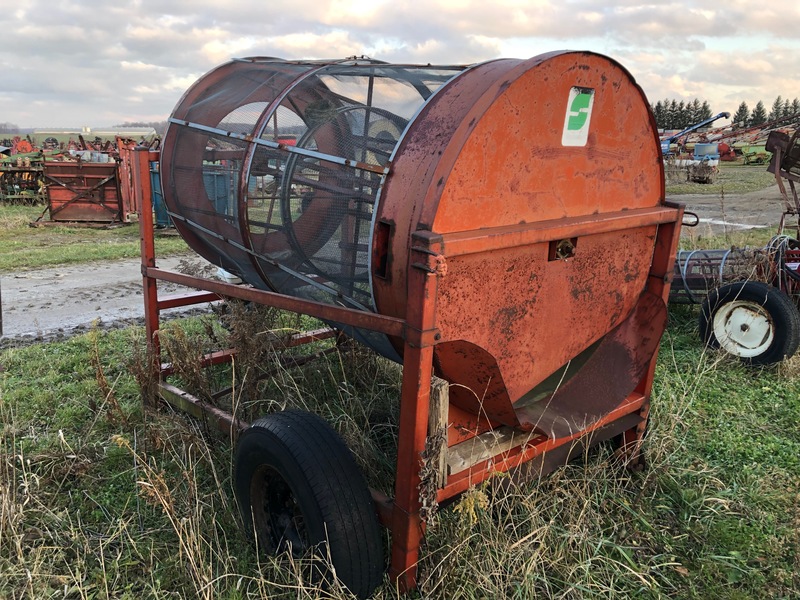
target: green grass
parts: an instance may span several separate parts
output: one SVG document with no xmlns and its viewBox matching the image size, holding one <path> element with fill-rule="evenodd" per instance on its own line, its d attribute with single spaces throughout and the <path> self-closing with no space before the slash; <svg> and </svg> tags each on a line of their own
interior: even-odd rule
<svg viewBox="0 0 800 600">
<path fill-rule="evenodd" d="M 730 230 L 723 233 L 709 235 L 697 234 L 694 229 L 684 228 L 679 243 L 679 250 L 712 249 L 746 248 L 764 248 L 777 233 L 778 229 L 777 223 L 774 227 L 757 228 L 746 230 Z M 794 233 L 787 230 L 787 235 Z"/>
<path fill-rule="evenodd" d="M 606 445 L 535 483 L 501 492 L 487 484 L 471 490 L 454 506 L 440 510 L 430 523 L 420 569 L 421 598 L 794 598 L 800 586 L 800 386 L 794 361 L 775 369 L 751 370 L 728 358 L 703 351 L 695 337 L 696 310 L 678 306 L 662 345 L 646 447 L 648 467 L 642 474 L 622 471 Z M 303 570 L 286 557 L 259 558 L 240 532 L 231 486 L 232 446 L 197 422 L 164 409 L 143 408 L 134 375 L 143 331 L 136 329 L 92 333 L 62 342 L 5 350 L 0 361 L 0 598 L 347 598 L 345 592 L 321 592 L 298 580 Z M 399 368 L 365 351 L 349 350 L 292 370 L 280 369 L 253 394 L 258 400 L 245 406 L 253 415 L 297 405 L 323 414 L 349 442 L 372 484 L 387 490 L 392 478 Z M 193 319 L 170 324 L 164 333 L 198 354 L 227 332 L 209 319 Z M 261 354 L 258 361 L 237 366 L 237 372 L 274 367 L 275 355 Z M 400 597 L 388 581 L 375 598 Z M 213 376 L 230 380 L 231 372 L 221 367 Z M 310 323 L 280 322 L 289 328 Z"/>
<path fill-rule="evenodd" d="M 606 445 L 540 480 L 499 492 L 491 483 L 477 487 L 430 520 L 420 568 L 420 597 L 435 598 L 773 599 L 796 598 L 800 583 L 800 358 L 773 369 L 748 369 L 726 356 L 704 351 L 696 337 L 696 308 L 671 307 L 671 323 L 662 344 L 645 447 L 648 467 L 642 474 L 623 471 Z M 141 328 L 105 332 L 97 331 L 65 341 L 0 351 L 0 598 L 116 598 L 123 599 L 200 598 L 234 600 L 262 598 L 348 598 L 342 590 L 319 591 L 302 579 L 303 566 L 286 557 L 259 557 L 240 530 L 231 482 L 232 445 L 202 424 L 169 410 L 141 404 Z M 314 325 L 247 309 L 224 329 L 212 319 L 187 319 L 164 326 L 164 342 L 186 366 L 174 380 L 201 395 L 213 387 L 235 383 L 247 419 L 292 405 L 318 412 L 334 425 L 353 451 L 371 485 L 390 492 L 393 480 L 400 370 L 397 366 L 359 349 L 332 354 L 298 369 L 279 368 L 258 334 L 267 323 L 290 330 Z M 27 227 L 40 209 L 0 206 L 0 272 L 76 261 L 139 256 L 137 227 L 102 230 Z M 248 350 L 234 370 L 223 366 L 202 374 L 191 366 L 201 352 L 223 345 L 229 335 Z M 159 255 L 186 248 L 178 238 L 157 239 Z M 378 599 L 401 597 L 388 580 L 375 594 Z M 729 247 L 730 238 L 702 240 L 709 247 Z M 254 385 L 254 372 L 273 371 L 267 381 Z M 734 244 L 764 245 L 759 239 L 738 240 Z"/>
<path fill-rule="evenodd" d="M 758 165 L 746 166 L 739 163 L 720 162 L 719 172 L 713 183 L 705 184 L 685 181 L 685 176 L 677 177 L 667 182 L 666 191 L 667 195 L 689 194 L 720 195 L 724 193 L 733 194 L 749 193 L 760 190 L 775 184 L 775 178 L 773 174 L 767 172 L 765 165 Z"/>
<path fill-rule="evenodd" d="M 21 269 L 31 269 L 101 260 L 115 260 L 125 258 L 135 258 L 140 256 L 139 229 L 137 224 L 119 226 L 103 229 L 55 225 L 43 227 L 32 227 L 28 226 L 42 213 L 42 207 L 14 206 L 0 206 L 0 273 L 9 272 Z M 159 256 L 183 253 L 189 250 L 180 236 L 170 235 L 156 235 L 156 251 Z"/>
</svg>

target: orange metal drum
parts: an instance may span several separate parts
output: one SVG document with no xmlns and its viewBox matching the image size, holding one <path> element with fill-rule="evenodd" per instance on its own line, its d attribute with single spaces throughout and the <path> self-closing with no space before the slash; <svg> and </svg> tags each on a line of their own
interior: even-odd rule
<svg viewBox="0 0 800 600">
<path fill-rule="evenodd" d="M 427 231 L 440 235 L 448 272 L 440 278 L 436 322 L 442 336 L 435 349 L 435 364 L 441 377 L 464 386 L 451 388 L 451 399 L 463 407 L 509 425 L 541 423 L 526 417 L 524 407 L 546 396 L 549 388 L 535 388 L 565 366 L 630 317 L 644 290 L 653 254 L 657 222 L 644 215 L 664 202 L 663 172 L 656 131 L 645 97 L 626 70 L 608 58 L 589 53 L 559 53 L 522 61 L 497 61 L 466 72 L 435 96 L 411 125 L 397 150 L 375 219 L 390 231 L 373 251 L 388 257 L 384 277 L 373 277 L 376 308 L 382 314 L 404 316 L 412 232 Z M 652 343 L 628 350 L 641 370 L 656 348 Z M 629 221 L 623 230 L 608 231 L 610 218 L 632 215 L 643 212 L 641 222 Z M 585 139 L 567 140 L 570 124 L 586 130 Z M 495 242 L 511 228 L 519 232 L 504 246 Z M 558 259 L 553 252 L 561 241 L 570 252 Z M 628 390 L 621 397 L 632 391 L 635 377 L 625 374 Z M 653 331 L 645 337 L 658 339 L 660 332 Z"/>
<path fill-rule="evenodd" d="M 156 279 L 206 290 L 200 297 L 237 298 L 319 318 L 403 365 L 394 496 L 373 490 L 376 511 L 392 533 L 390 575 L 404 590 L 414 587 L 424 523 L 420 489 L 429 489 L 441 503 L 501 471 L 523 478 L 553 470 L 594 442 L 622 439 L 621 456 L 639 465 L 659 342 L 666 324 L 666 304 L 683 209 L 665 202 L 662 158 L 656 126 L 644 95 L 627 71 L 613 60 L 590 52 L 559 52 L 524 60 L 501 59 L 467 67 L 392 65 L 369 60 L 291 61 L 267 58 L 237 59 L 208 73 L 186 92 L 173 113 L 161 152 L 161 183 L 172 221 L 193 249 L 253 286 L 237 286 L 156 268 L 151 223 L 142 221 L 146 324 L 154 355 L 158 356 L 158 310 L 184 304 L 157 298 Z M 206 415 L 225 431 L 249 427 L 218 408 L 162 384 L 162 393 L 183 409 Z M 139 198 L 148 203 L 147 155 L 132 162 L 144 183 Z M 206 356 L 206 365 L 234 356 L 235 349 Z M 445 462 L 423 470 L 422 456 L 437 456 Z M 442 379 L 431 394 L 434 373 Z"/>
<path fill-rule="evenodd" d="M 655 126 L 644 95 L 626 70 L 611 59 L 589 52 L 562 52 L 521 60 L 496 60 L 468 68 L 395 66 L 370 61 L 294 62 L 266 59 L 236 60 L 210 72 L 187 92 L 172 116 L 161 157 L 165 199 L 179 231 L 199 253 L 259 288 L 399 318 L 407 317 L 409 294 L 419 293 L 408 284 L 415 236 L 428 235 L 424 245 L 439 244 L 435 371 L 453 384 L 452 403 L 472 414 L 484 414 L 490 421 L 554 434 L 593 422 L 631 392 L 656 349 L 664 319 L 664 307 L 643 298 L 659 224 L 673 218 L 663 211 L 663 169 Z M 611 378 L 618 382 L 599 404 L 585 400 L 563 413 L 569 402 L 552 395 L 577 376 L 576 389 Z M 350 334 L 388 357 L 401 361 L 404 339 L 344 325 Z M 559 410 L 536 406 L 543 397 Z"/>
</svg>

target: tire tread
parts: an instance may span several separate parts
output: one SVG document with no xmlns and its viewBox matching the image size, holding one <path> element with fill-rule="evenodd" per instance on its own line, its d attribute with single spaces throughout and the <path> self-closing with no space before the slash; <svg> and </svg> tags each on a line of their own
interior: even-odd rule
<svg viewBox="0 0 800 600">
<path fill-rule="evenodd" d="M 340 437 L 325 420 L 312 413 L 291 409 L 257 419 L 241 437 L 237 449 L 236 472 L 236 491 L 245 525 L 253 524 L 249 514 L 249 490 L 250 480 L 245 463 L 252 448 L 262 444 L 274 444 L 281 447 L 290 458 L 290 469 L 304 479 L 327 528 L 328 551 L 338 578 L 358 597 L 367 597 L 381 582 L 384 570 L 383 545 L 372 499 L 363 477 L 351 453 Z"/>
<path fill-rule="evenodd" d="M 745 363 L 755 365 L 767 365 L 779 362 L 794 355 L 800 345 L 800 312 L 794 301 L 778 288 L 762 282 L 752 281 L 741 281 L 723 285 L 711 292 L 703 302 L 698 324 L 702 341 L 711 347 L 719 349 L 720 345 L 713 332 L 713 318 L 717 310 L 725 304 L 738 299 L 754 302 L 765 308 L 773 319 L 775 328 L 773 344 L 760 355 L 742 359 Z"/>
</svg>

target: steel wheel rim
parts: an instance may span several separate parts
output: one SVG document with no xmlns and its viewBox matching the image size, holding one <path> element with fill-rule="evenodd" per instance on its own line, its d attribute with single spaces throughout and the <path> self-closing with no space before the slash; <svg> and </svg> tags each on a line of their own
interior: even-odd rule
<svg viewBox="0 0 800 600">
<path fill-rule="evenodd" d="M 274 553 L 287 551 L 297 558 L 303 556 L 310 545 L 304 517 L 296 497 L 284 477 L 274 468 L 264 465 L 255 472 L 251 484 L 251 507 L 256 534 L 261 544 L 269 551 Z"/>
<path fill-rule="evenodd" d="M 766 352 L 773 342 L 775 333 L 773 323 L 769 313 L 765 308 L 758 304 L 751 302 L 737 300 L 725 304 L 713 315 L 713 333 L 722 348 L 728 352 L 742 358 L 753 358 Z"/>
</svg>

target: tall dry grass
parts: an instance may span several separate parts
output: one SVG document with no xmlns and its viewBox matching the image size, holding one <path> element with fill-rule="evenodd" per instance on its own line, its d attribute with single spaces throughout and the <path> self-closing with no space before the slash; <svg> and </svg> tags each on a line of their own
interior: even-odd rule
<svg viewBox="0 0 800 600">
<path fill-rule="evenodd" d="M 787 513 L 800 494 L 790 456 L 768 471 L 739 476 L 750 467 L 737 455 L 752 448 L 727 440 L 728 459 L 705 447 L 706 439 L 722 436 L 726 402 L 738 411 L 757 396 L 733 397 L 728 384 L 750 381 L 788 397 L 798 388 L 791 373 L 767 371 L 756 377 L 728 358 L 696 349 L 690 324 L 673 324 L 662 350 L 645 451 L 649 468 L 638 474 L 623 469 L 609 443 L 586 451 L 581 460 L 521 486 L 502 476 L 468 491 L 453 505 L 441 509 L 430 519 L 420 569 L 421 598 L 540 598 L 789 597 L 799 584 L 798 543 L 780 519 L 800 519 Z M 0 462 L 0 598 L 348 598 L 346 589 L 318 589 L 308 581 L 309 565 L 286 556 L 260 556 L 241 531 L 231 488 L 232 445 L 203 424 L 161 407 L 142 408 L 132 367 L 130 332 L 96 333 L 82 339 L 49 347 L 12 350 L 0 355 L 0 411 L 3 453 Z M 342 434 L 374 487 L 392 490 L 400 369 L 362 349 L 347 347 L 298 369 L 289 368 L 272 359 L 212 372 L 213 383 L 225 382 L 229 396 L 212 398 L 221 405 L 256 414 L 294 406 L 320 413 Z M 195 320 L 182 326 L 176 342 L 199 348 L 229 330 Z M 35 387 L 22 389 L 22 371 L 35 361 L 39 366 L 28 373 L 43 389 L 70 377 L 83 387 L 55 391 L 61 406 L 40 402 Z M 376 593 L 375 598 L 399 598 L 398 590 L 388 580 Z M 797 432 L 785 431 L 784 444 L 800 443 Z M 253 376 L 250 388 L 240 379 Z"/>
</svg>

